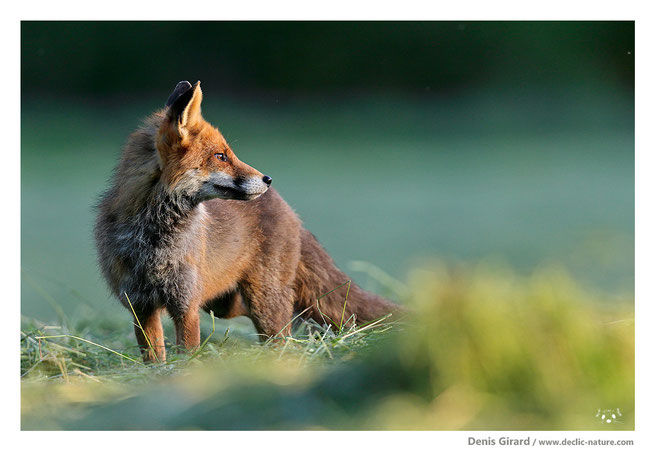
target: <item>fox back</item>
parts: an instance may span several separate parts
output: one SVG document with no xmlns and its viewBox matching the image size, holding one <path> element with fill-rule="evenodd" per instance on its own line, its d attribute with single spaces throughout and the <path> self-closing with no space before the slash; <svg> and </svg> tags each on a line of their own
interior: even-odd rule
<svg viewBox="0 0 656 452">
<path fill-rule="evenodd" d="M 239 160 L 220 132 L 201 116 L 202 91 L 199 83 L 180 82 L 168 99 L 164 109 L 155 113 L 128 139 L 108 190 L 99 202 L 95 233 L 100 268 L 113 293 L 135 316 L 135 333 L 145 361 L 164 360 L 166 355 L 160 316 L 165 312 L 174 320 L 177 344 L 191 350 L 200 344 L 199 311 L 203 309 L 223 318 L 245 315 L 251 318 L 261 338 L 290 335 L 292 318 L 299 314 L 323 322 L 343 318 L 366 322 L 398 309 L 397 305 L 351 284 L 344 314 L 345 289 L 324 295 L 350 280 L 336 266 L 311 233 L 304 229 L 298 217 L 271 186 L 272 179 Z"/>
</svg>

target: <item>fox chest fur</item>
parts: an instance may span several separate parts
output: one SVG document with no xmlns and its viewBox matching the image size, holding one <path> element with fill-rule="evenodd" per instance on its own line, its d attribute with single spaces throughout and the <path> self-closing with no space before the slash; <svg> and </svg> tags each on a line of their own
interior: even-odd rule
<svg viewBox="0 0 656 452">
<path fill-rule="evenodd" d="M 146 206 L 135 215 L 122 221 L 116 219 L 105 222 L 105 231 L 99 247 L 107 257 L 103 270 L 117 296 L 127 305 L 126 294 L 134 305 L 155 307 L 180 308 L 179 304 L 196 296 L 199 274 L 194 264 L 200 257 L 200 246 L 204 233 L 205 223 L 203 218 L 205 214 L 204 207 L 200 206 L 189 213 L 189 206 L 181 205 L 188 201 L 183 199 L 177 200 L 162 194 L 159 202 L 150 206 Z"/>
</svg>

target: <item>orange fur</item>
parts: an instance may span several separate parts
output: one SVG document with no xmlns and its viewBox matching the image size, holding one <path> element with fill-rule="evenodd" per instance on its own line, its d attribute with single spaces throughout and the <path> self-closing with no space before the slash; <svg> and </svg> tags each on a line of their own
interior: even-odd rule
<svg viewBox="0 0 656 452">
<path fill-rule="evenodd" d="M 267 187 L 271 181 L 257 170 L 240 161 L 219 131 L 202 118 L 201 111 L 202 93 L 199 82 L 194 86 L 182 81 L 171 96 L 168 108 L 152 115 L 142 127 L 130 137 L 114 175 L 113 184 L 101 201 L 95 230 L 101 268 L 113 292 L 125 305 L 124 292 L 128 295 L 155 351 L 150 351 L 140 329 L 135 332 L 145 360 L 166 359 L 160 313 L 167 311 L 175 322 L 177 343 L 191 350 L 200 344 L 199 309 L 214 311 L 217 316 L 227 318 L 243 315 L 250 317 L 262 338 L 290 335 L 293 314 L 302 312 L 320 322 L 328 318 L 337 323 L 341 320 L 346 287 L 318 300 L 323 295 L 350 279 L 334 266 L 334 262 L 276 191 Z M 399 309 L 397 305 L 352 284 L 344 318 L 354 318 L 357 322 L 368 321 Z"/>
</svg>

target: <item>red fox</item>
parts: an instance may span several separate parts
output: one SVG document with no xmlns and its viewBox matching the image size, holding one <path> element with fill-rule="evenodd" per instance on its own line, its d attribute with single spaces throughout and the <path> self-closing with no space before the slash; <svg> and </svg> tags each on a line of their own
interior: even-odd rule
<svg viewBox="0 0 656 452">
<path fill-rule="evenodd" d="M 321 297 L 350 279 L 337 268 L 313 235 L 304 228 L 296 214 L 271 186 L 272 179 L 239 160 L 220 132 L 201 117 L 202 92 L 199 83 L 179 82 L 162 109 L 146 119 L 144 125 L 129 137 L 109 188 L 99 202 L 95 233 L 100 268 L 114 295 L 136 316 L 135 333 L 145 362 L 165 361 L 166 355 L 160 314 L 167 311 L 174 323 L 177 344 L 190 351 L 200 345 L 199 312 L 201 308 L 222 318 L 249 316 L 261 338 L 290 336 L 292 319 L 300 313 L 319 322 L 352 318 L 357 322 L 367 322 L 402 308 L 390 301 L 351 284 L 344 315 L 344 290 Z"/>
</svg>

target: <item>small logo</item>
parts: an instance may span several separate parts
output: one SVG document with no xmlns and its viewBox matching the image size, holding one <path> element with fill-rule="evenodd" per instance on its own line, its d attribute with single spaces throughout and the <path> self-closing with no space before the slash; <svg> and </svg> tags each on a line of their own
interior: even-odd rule
<svg viewBox="0 0 656 452">
<path fill-rule="evenodd" d="M 598 409 L 597 413 L 595 416 L 599 421 L 600 423 L 607 424 L 618 423 L 622 423 L 621 420 L 622 414 L 619 408 L 614 409 Z"/>
</svg>

